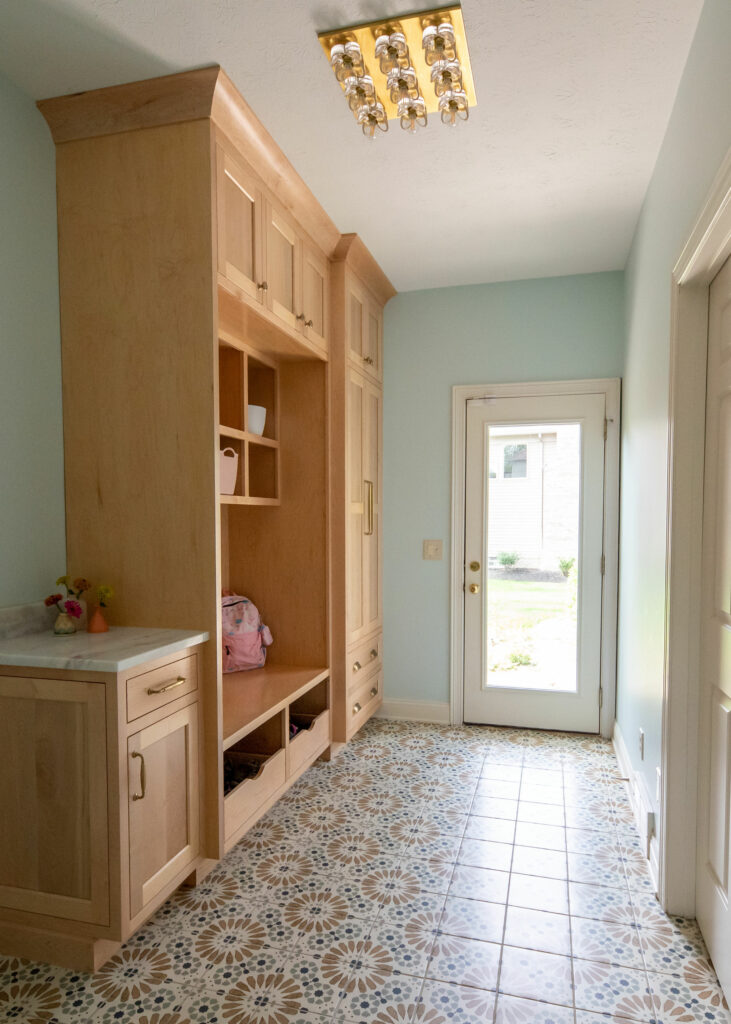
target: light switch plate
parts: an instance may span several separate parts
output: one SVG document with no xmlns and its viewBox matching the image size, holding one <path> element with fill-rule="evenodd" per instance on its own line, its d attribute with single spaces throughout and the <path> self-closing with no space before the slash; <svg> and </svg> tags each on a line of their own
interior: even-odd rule
<svg viewBox="0 0 731 1024">
<path fill-rule="evenodd" d="M 442 560 L 443 554 L 442 539 L 425 539 L 423 542 L 423 560 Z"/>
</svg>

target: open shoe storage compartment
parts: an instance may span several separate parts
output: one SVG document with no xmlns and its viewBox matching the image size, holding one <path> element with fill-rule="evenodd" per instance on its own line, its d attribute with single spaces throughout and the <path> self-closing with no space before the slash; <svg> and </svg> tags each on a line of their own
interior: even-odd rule
<svg viewBox="0 0 731 1024">
<path fill-rule="evenodd" d="M 329 744 L 330 728 L 330 714 L 328 708 L 328 680 L 324 680 L 289 705 L 289 723 L 296 725 L 299 731 L 289 738 L 287 774 L 292 775 L 305 765 L 311 762 L 321 751 L 324 745 Z"/>
<path fill-rule="evenodd" d="M 265 807 L 285 784 L 286 772 L 286 762 L 284 713 L 280 712 L 224 751 L 224 787 L 233 783 L 243 767 L 255 773 L 238 782 L 224 797 L 224 807 L 225 839 L 227 843 L 247 822 L 262 813 Z"/>
</svg>

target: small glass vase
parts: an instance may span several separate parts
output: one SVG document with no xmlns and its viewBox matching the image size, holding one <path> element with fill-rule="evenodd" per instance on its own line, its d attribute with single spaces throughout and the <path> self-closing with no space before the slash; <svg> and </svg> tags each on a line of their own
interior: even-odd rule
<svg viewBox="0 0 731 1024">
<path fill-rule="evenodd" d="M 66 611 L 60 611 L 54 623 L 54 636 L 69 636 L 75 634 L 76 630 L 76 626 L 71 616 Z"/>
</svg>

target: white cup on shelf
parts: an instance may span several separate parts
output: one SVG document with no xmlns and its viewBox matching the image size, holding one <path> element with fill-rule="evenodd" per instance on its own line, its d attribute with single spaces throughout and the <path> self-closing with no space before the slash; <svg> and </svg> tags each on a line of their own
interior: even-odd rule
<svg viewBox="0 0 731 1024">
<path fill-rule="evenodd" d="M 248 429 L 250 433 L 261 436 L 264 431 L 266 420 L 266 407 L 248 404 Z"/>
</svg>

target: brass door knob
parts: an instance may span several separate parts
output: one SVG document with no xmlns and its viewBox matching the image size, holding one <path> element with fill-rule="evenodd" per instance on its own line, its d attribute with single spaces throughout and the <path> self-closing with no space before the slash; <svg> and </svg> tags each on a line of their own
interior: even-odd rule
<svg viewBox="0 0 731 1024">
<path fill-rule="evenodd" d="M 469 589 L 472 594 L 476 594 L 479 593 L 480 589 L 480 585 L 476 583 L 472 583 L 471 585 L 470 583 Z"/>
<path fill-rule="evenodd" d="M 472 572 L 478 572 L 481 567 L 479 561 L 472 561 L 469 563 L 469 567 Z"/>
</svg>

